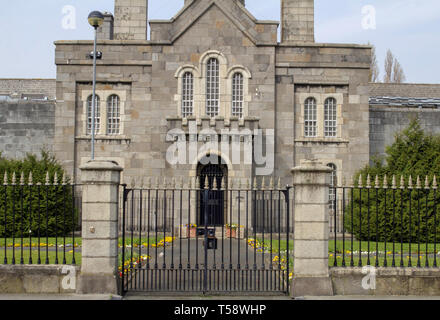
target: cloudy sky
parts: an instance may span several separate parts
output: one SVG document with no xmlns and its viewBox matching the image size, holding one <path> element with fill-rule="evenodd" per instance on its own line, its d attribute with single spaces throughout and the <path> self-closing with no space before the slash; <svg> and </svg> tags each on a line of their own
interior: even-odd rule
<svg viewBox="0 0 440 320">
<path fill-rule="evenodd" d="M 391 49 L 402 65 L 406 74 L 408 82 L 423 83 L 440 83 L 440 70 L 438 60 L 440 56 L 440 0 L 315 0 L 316 42 L 365 44 L 369 42 L 376 45 L 379 64 L 382 72 L 384 57 L 387 49 Z M 114 0 L 40 0 L 36 1 L 22 0 L 7 1 L 0 13 L 0 29 L 2 33 L 0 40 L 0 78 L 54 78 L 56 70 L 54 63 L 54 40 L 93 39 L 93 33 L 86 20 L 88 13 L 93 10 L 112 11 Z M 280 0 L 246 0 L 247 9 L 259 19 L 280 20 Z M 164 19 L 172 17 L 183 5 L 183 0 L 150 0 L 149 17 L 153 19 Z M 69 21 L 71 29 L 64 28 L 67 14 L 72 12 L 70 8 L 74 8 L 75 18 Z"/>
</svg>

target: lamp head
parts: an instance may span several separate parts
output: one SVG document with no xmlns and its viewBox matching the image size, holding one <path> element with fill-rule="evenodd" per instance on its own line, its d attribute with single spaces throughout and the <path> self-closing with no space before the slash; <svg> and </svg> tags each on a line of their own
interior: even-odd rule
<svg viewBox="0 0 440 320">
<path fill-rule="evenodd" d="M 89 14 L 88 19 L 89 24 L 96 29 L 102 25 L 104 21 L 104 17 L 102 13 L 98 11 L 94 11 Z"/>
</svg>

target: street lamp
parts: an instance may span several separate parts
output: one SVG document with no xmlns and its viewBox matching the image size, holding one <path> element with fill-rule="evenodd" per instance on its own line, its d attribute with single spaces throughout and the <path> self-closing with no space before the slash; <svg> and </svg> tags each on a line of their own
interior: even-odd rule
<svg viewBox="0 0 440 320">
<path fill-rule="evenodd" d="M 97 29 L 102 25 L 104 21 L 104 17 L 102 13 L 98 11 L 94 11 L 89 14 L 88 19 L 89 24 L 95 29 L 94 41 L 93 62 L 93 84 L 92 107 L 92 119 L 91 132 L 92 136 L 91 147 L 91 160 L 95 160 L 95 126 L 96 94 L 96 70 L 97 50 L 96 52 L 97 46 Z"/>
</svg>

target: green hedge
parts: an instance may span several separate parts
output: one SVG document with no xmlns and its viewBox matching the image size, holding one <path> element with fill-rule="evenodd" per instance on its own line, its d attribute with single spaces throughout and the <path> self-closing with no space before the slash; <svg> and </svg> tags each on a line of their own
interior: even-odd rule
<svg viewBox="0 0 440 320">
<path fill-rule="evenodd" d="M 72 202 L 73 193 L 69 178 L 66 178 L 67 186 L 61 185 L 61 180 L 65 172 L 56 159 L 47 152 L 43 151 L 39 160 L 35 155 L 28 154 L 24 160 L 7 159 L 0 156 L 0 172 L 2 179 L 0 187 L 0 237 L 20 237 L 23 233 L 23 237 L 29 237 L 30 231 L 32 236 L 61 236 L 69 234 L 76 226 L 78 214 Z M 28 176 L 32 171 L 33 185 L 29 186 Z M 11 186 L 14 171 L 16 175 L 16 186 Z M 45 185 L 47 171 L 49 174 L 50 186 Z M 53 185 L 55 173 L 58 177 L 58 186 Z M 6 171 L 8 186 L 2 183 Z M 22 172 L 25 178 L 22 186 L 20 182 Z M 41 183 L 40 187 L 36 183 Z"/>
<path fill-rule="evenodd" d="M 438 179 L 440 172 L 440 136 L 430 135 L 424 133 L 417 120 L 413 120 L 407 129 L 396 135 L 395 142 L 386 149 L 386 159 L 375 159 L 373 166 L 367 166 L 357 173 L 353 180 L 357 182 L 362 174 L 363 186 L 366 187 L 366 177 L 370 175 L 373 188 L 369 192 L 369 212 L 368 208 L 368 192 L 365 188 L 360 193 L 358 187 L 354 189 L 352 198 L 351 191 L 347 191 L 349 200 L 345 213 L 345 228 L 347 232 L 353 233 L 358 240 L 399 241 L 410 242 L 433 242 L 435 237 L 440 242 L 440 193 L 433 190 L 425 190 L 425 179 L 427 175 L 431 185 L 435 174 Z M 387 175 L 389 188 L 392 184 L 392 175 L 396 176 L 397 189 L 374 189 L 376 175 L 380 177 L 380 186 L 383 187 L 383 177 Z M 404 176 L 406 189 L 402 192 L 400 187 L 400 176 Z M 407 189 L 410 174 L 413 179 L 413 191 Z M 417 176 L 420 176 L 422 189 L 416 189 Z"/>
</svg>

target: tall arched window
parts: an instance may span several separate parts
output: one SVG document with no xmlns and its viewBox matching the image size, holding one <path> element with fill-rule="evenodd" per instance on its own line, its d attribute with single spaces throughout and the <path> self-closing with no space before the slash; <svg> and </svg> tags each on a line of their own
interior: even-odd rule
<svg viewBox="0 0 440 320">
<path fill-rule="evenodd" d="M 243 99 L 244 95 L 243 90 L 243 76 L 242 74 L 237 72 L 233 75 L 232 82 L 232 116 L 235 116 L 241 118 L 243 117 Z"/>
<path fill-rule="evenodd" d="M 329 98 L 325 100 L 324 109 L 324 131 L 325 137 L 336 137 L 337 135 L 337 107 L 336 100 L 333 98 Z"/>
<path fill-rule="evenodd" d="M 193 104 L 194 98 L 193 100 L 194 92 L 194 78 L 192 73 L 190 72 L 185 72 L 182 78 L 182 117 L 185 118 L 193 115 Z"/>
<path fill-rule="evenodd" d="M 337 168 L 335 164 L 331 163 L 330 162 L 327 166 L 331 168 L 332 169 L 331 176 L 330 186 L 329 195 L 329 206 L 330 212 L 331 214 L 335 213 L 336 207 L 336 202 L 335 204 L 336 197 L 337 177 Z"/>
<path fill-rule="evenodd" d="M 216 117 L 219 113 L 219 93 L 220 95 L 219 88 L 219 61 L 215 58 L 210 58 L 207 63 L 206 76 L 206 114 L 211 117 Z"/>
<path fill-rule="evenodd" d="M 115 95 L 112 95 L 108 98 L 107 103 L 107 134 L 110 135 L 116 135 L 120 134 L 120 124 L 121 120 L 120 113 L 120 100 L 119 96 Z"/>
<path fill-rule="evenodd" d="M 317 107 L 316 100 L 313 98 L 309 98 L 305 101 L 304 112 L 304 131 L 305 137 L 316 137 L 317 133 Z"/>
<path fill-rule="evenodd" d="M 100 99 L 98 95 L 96 95 L 95 98 L 95 134 L 97 134 L 100 132 L 101 118 L 100 113 L 101 115 L 100 108 Z M 92 134 L 92 105 L 93 97 L 94 96 L 90 95 L 87 100 L 87 134 L 90 135 Z"/>
</svg>

